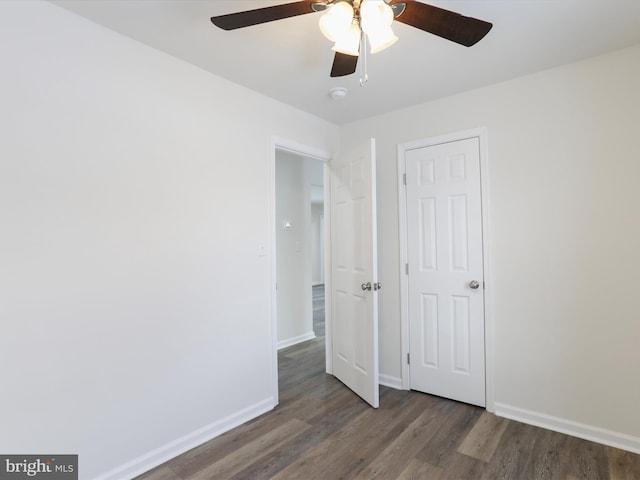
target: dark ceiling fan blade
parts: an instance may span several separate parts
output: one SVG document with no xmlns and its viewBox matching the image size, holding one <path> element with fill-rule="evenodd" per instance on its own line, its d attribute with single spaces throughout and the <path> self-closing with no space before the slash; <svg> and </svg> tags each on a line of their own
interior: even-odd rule
<svg viewBox="0 0 640 480">
<path fill-rule="evenodd" d="M 330 76 L 333 77 L 339 77 L 348 75 L 353 74 L 356 70 L 358 60 L 358 56 L 354 56 L 336 52 L 335 55 Z"/>
<path fill-rule="evenodd" d="M 251 10 L 211 17 L 211 20 L 213 24 L 225 30 L 232 30 L 296 16 L 315 12 L 311 5 L 319 3 L 317 1 L 309 0 L 305 0 Z"/>
<path fill-rule="evenodd" d="M 400 4 L 405 2 L 406 8 L 395 20 L 436 35 L 459 44 L 469 47 L 481 40 L 492 28 L 493 24 L 471 17 L 467 17 L 455 12 L 429 5 L 413 0 L 402 0 L 394 3 Z"/>
</svg>

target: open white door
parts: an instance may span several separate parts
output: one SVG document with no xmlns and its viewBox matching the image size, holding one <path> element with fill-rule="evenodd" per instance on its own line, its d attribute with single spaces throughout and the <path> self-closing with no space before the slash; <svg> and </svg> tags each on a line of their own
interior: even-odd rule
<svg viewBox="0 0 640 480">
<path fill-rule="evenodd" d="M 331 307 L 333 354 L 333 374 L 368 403 L 377 408 L 379 403 L 378 365 L 378 303 L 377 248 L 375 178 L 375 138 L 331 161 L 331 275 Z"/>
</svg>

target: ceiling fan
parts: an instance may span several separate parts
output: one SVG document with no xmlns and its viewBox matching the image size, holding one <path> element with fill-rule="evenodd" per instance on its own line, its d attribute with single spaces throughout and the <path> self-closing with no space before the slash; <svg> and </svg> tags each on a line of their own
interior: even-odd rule
<svg viewBox="0 0 640 480">
<path fill-rule="evenodd" d="M 355 73 L 360 51 L 366 52 L 366 44 L 369 43 L 372 54 L 392 45 L 397 39 L 390 26 L 394 20 L 414 27 L 467 47 L 474 45 L 484 37 L 492 28 L 491 23 L 413 0 L 330 0 L 322 1 L 305 0 L 211 17 L 213 24 L 225 30 L 233 30 L 310 13 L 326 11 L 320 20 L 320 29 L 325 36 L 336 43 L 332 50 L 336 51 L 330 77 L 339 77 Z"/>
</svg>

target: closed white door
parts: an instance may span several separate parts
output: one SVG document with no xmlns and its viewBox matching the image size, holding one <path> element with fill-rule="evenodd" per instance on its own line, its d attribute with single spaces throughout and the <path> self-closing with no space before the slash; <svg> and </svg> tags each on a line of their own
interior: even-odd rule
<svg viewBox="0 0 640 480">
<path fill-rule="evenodd" d="M 468 139 L 409 150 L 405 154 L 409 305 L 410 367 L 410 384 L 413 389 L 481 406 L 485 406 L 485 363 L 482 225 L 479 138 Z"/>
<path fill-rule="evenodd" d="M 374 407 L 378 407 L 379 401 L 378 366 L 378 296 L 375 193 L 375 139 L 330 161 L 331 182 L 331 313 L 333 374 L 347 386 Z"/>
</svg>

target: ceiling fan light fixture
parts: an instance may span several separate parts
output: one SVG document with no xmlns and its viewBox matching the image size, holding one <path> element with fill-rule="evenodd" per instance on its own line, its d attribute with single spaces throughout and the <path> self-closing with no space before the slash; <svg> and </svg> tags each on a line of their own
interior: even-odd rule
<svg viewBox="0 0 640 480">
<path fill-rule="evenodd" d="M 394 44 L 399 39 L 393 32 L 391 26 L 394 19 L 394 14 L 392 9 L 387 3 L 382 0 L 364 0 L 361 5 L 360 10 L 360 22 L 363 30 L 367 35 L 371 48 L 371 53 L 373 54 L 383 50 Z"/>
<path fill-rule="evenodd" d="M 375 32 L 367 34 L 367 35 L 371 48 L 370 52 L 373 54 L 377 53 L 389 47 L 395 43 L 398 39 L 390 27 L 385 27 L 387 28 L 376 30 Z"/>
<path fill-rule="evenodd" d="M 348 30 L 340 37 L 336 39 L 336 43 L 332 49 L 333 51 L 353 56 L 359 56 L 361 35 L 361 31 L 356 21 L 353 21 Z"/>
<path fill-rule="evenodd" d="M 394 20 L 467 47 L 473 46 L 488 34 L 493 27 L 492 23 L 471 17 L 415 0 L 298 0 L 254 9 L 219 15 L 211 17 L 211 23 L 224 30 L 234 30 L 316 12 L 324 12 L 320 19 L 319 26 L 324 35 L 335 44 L 333 49 L 335 53 L 330 77 L 340 77 L 355 73 L 358 62 L 362 65 L 361 85 L 367 81 L 367 42 L 371 47 L 371 53 L 376 53 L 392 45 L 398 39 L 390 27 Z"/>
<path fill-rule="evenodd" d="M 349 2 L 341 0 L 329 6 L 326 13 L 320 18 L 319 23 L 320 29 L 324 36 L 332 42 L 336 42 L 349 31 L 354 17 L 354 11 L 352 6 Z"/>
<path fill-rule="evenodd" d="M 393 9 L 383 0 L 363 0 L 360 6 L 360 15 L 363 28 L 366 32 L 366 28 L 377 28 L 381 26 L 390 26 L 394 19 Z"/>
</svg>

